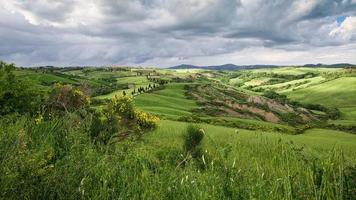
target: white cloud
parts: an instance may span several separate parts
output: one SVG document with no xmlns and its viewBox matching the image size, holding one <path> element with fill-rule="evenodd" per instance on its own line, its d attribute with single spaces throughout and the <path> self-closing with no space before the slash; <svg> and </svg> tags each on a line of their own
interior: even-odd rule
<svg viewBox="0 0 356 200">
<path fill-rule="evenodd" d="M 320 0 L 297 0 L 295 1 L 294 1 L 289 10 L 290 13 L 288 17 L 290 20 L 294 20 L 304 16 L 310 13 L 317 5 Z"/>
<path fill-rule="evenodd" d="M 343 40 L 345 41 L 349 41 L 356 38 L 356 17 L 354 16 L 349 16 L 351 17 L 346 17 L 344 21 L 339 25 L 341 26 L 336 27 L 332 30 L 330 31 L 329 35 L 334 38 L 338 38 Z"/>
</svg>

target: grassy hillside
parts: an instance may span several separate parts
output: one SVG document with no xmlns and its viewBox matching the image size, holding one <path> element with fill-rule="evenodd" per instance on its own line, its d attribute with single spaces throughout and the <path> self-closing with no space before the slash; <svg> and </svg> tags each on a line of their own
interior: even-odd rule
<svg viewBox="0 0 356 200">
<path fill-rule="evenodd" d="M 250 70 L 254 73 L 262 73 L 260 72 L 272 73 L 283 74 L 298 75 L 310 72 L 335 72 L 343 70 L 339 68 L 316 68 L 298 67 L 279 67 L 277 68 L 266 68 L 262 69 Z"/>
<path fill-rule="evenodd" d="M 287 93 L 288 97 L 292 99 L 307 103 L 316 103 L 328 106 L 333 107 L 339 108 L 342 114 L 342 119 L 355 121 L 352 125 L 356 125 L 356 77 L 342 77 L 337 79 L 302 89 Z"/>
<path fill-rule="evenodd" d="M 320 76 L 317 76 L 317 77 L 301 79 L 294 80 L 276 84 L 270 85 L 266 85 L 258 87 L 256 88 L 260 88 L 272 90 L 280 92 L 290 92 L 294 90 L 305 88 L 309 86 L 317 84 L 325 80 L 326 79 Z"/>
<path fill-rule="evenodd" d="M 72 123 L 79 119 L 74 115 L 70 115 L 63 119 L 36 124 L 23 118 L 19 119 L 9 126 L 6 121 L 0 121 L 1 162 L 0 171 L 2 179 L 0 185 L 2 189 L 0 195 L 6 199 L 202 199 L 341 199 L 350 198 L 353 193 L 347 191 L 346 186 L 353 181 L 349 166 L 355 163 L 355 136 L 346 133 L 316 129 L 304 135 L 293 136 L 268 132 L 250 131 L 203 124 L 198 125 L 205 131 L 201 146 L 201 157 L 185 157 L 183 149 L 184 136 L 187 132 L 187 123 L 162 120 L 155 131 L 148 133 L 140 140 L 115 143 L 106 146 L 91 142 L 90 134 L 86 130 L 91 121 L 83 120 L 81 124 Z"/>
<path fill-rule="evenodd" d="M 243 129 L 230 128 L 221 126 L 217 126 L 205 124 L 200 124 L 200 127 L 204 129 L 207 135 L 212 141 L 207 140 L 207 143 L 213 142 L 219 145 L 233 145 L 237 144 L 254 145 L 256 149 L 263 142 L 277 143 L 279 139 L 285 142 L 293 142 L 299 146 L 303 146 L 309 151 L 315 153 L 315 155 L 323 156 L 327 156 L 329 151 L 333 150 L 335 148 L 341 148 L 349 158 L 356 161 L 356 137 L 355 135 L 343 132 L 324 129 L 310 129 L 305 134 L 295 135 L 288 135 L 275 132 L 251 131 Z M 144 137 L 149 141 L 146 146 L 152 146 L 169 147 L 173 146 L 180 147 L 182 143 L 182 134 L 184 134 L 185 130 L 189 123 L 164 120 L 160 122 L 158 129 Z M 234 149 L 231 155 L 237 155 L 239 150 L 240 149 Z M 210 145 L 206 144 L 208 149 Z M 274 155 L 268 155 L 272 157 Z"/>
<path fill-rule="evenodd" d="M 184 92 L 184 83 L 174 83 L 172 84 L 168 84 L 165 89 L 139 95 L 135 97 L 135 104 L 141 109 L 148 112 L 173 118 L 177 118 L 184 115 L 188 115 L 192 114 L 190 110 L 197 106 L 195 102 L 186 98 Z"/>
<path fill-rule="evenodd" d="M 339 107 L 351 107 L 356 106 L 356 77 L 343 77 L 337 79 L 320 84 L 303 89 L 288 93 L 288 96 L 293 99 L 298 100 L 302 102 L 313 103 L 317 102 L 324 105 L 328 106 Z"/>
<path fill-rule="evenodd" d="M 122 95 L 122 94 L 124 90 L 127 94 L 131 94 L 131 93 L 135 88 L 137 92 L 137 88 L 142 87 L 146 87 L 150 84 L 154 85 L 153 84 L 155 83 L 149 81 L 145 76 L 134 76 L 130 77 L 124 77 L 116 78 L 118 84 L 121 84 L 126 85 L 131 87 L 128 89 L 117 90 L 111 93 L 104 95 L 98 96 L 95 98 L 102 99 L 108 99 L 112 98 L 116 95 Z"/>
</svg>

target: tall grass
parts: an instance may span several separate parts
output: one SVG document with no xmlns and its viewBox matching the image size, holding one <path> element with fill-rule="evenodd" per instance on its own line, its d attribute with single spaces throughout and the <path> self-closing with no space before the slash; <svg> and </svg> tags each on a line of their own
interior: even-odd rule
<svg viewBox="0 0 356 200">
<path fill-rule="evenodd" d="M 25 117 L 0 119 L 0 199 L 341 199 L 354 198 L 355 186 L 351 184 L 355 179 L 355 169 L 344 159 L 342 151 L 336 148 L 331 150 L 326 157 L 315 157 L 297 145 L 280 140 L 270 141 L 261 136 L 258 143 L 241 142 L 227 143 L 223 144 L 214 142 L 209 136 L 203 138 L 202 155 L 203 159 L 189 159 L 184 166 L 177 168 L 178 163 L 184 155 L 183 142 L 180 147 L 173 146 L 161 148 L 159 147 L 147 149 L 142 147 L 148 145 L 145 140 L 136 142 L 126 141 L 109 145 L 95 144 L 90 138 L 90 119 L 81 119 L 79 125 L 77 116 L 72 115 L 62 119 L 57 119 L 37 124 Z M 204 168 L 200 167 L 203 163 Z"/>
</svg>

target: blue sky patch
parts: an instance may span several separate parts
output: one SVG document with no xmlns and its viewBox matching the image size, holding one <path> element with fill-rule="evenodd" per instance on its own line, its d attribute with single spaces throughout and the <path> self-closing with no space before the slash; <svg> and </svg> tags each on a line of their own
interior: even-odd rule
<svg viewBox="0 0 356 200">
<path fill-rule="evenodd" d="M 342 15 L 336 17 L 336 20 L 338 24 L 339 25 L 343 24 L 342 23 L 346 18 L 346 16 Z"/>
</svg>

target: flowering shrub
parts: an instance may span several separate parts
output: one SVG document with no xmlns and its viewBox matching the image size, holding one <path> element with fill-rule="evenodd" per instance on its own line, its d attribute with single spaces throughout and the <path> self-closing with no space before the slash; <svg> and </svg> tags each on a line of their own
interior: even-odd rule
<svg viewBox="0 0 356 200">
<path fill-rule="evenodd" d="M 121 117 L 127 119 L 133 119 L 135 114 L 134 109 L 133 100 L 131 97 L 123 96 L 115 96 L 108 105 L 108 111 L 117 114 Z"/>
<path fill-rule="evenodd" d="M 48 103 L 48 104 L 52 111 L 63 111 L 67 112 L 71 111 L 88 106 L 90 103 L 90 99 L 88 95 L 84 94 L 84 92 L 79 89 L 75 88 L 70 85 L 66 85 L 56 84 L 49 98 Z"/>
<path fill-rule="evenodd" d="M 155 116 L 145 112 L 139 111 L 135 111 L 135 116 L 138 126 L 143 130 L 151 130 L 157 127 L 157 122 L 159 119 L 159 118 Z"/>
<path fill-rule="evenodd" d="M 112 113 L 112 114 L 120 116 L 120 120 L 122 121 L 122 125 L 126 125 L 126 126 L 133 123 L 141 129 L 143 130 L 148 129 L 154 129 L 158 120 L 158 118 L 157 117 L 145 112 L 141 111 L 135 110 L 132 97 L 124 96 L 115 96 L 111 101 L 111 102 L 108 106 L 108 107 L 107 111 Z"/>
<path fill-rule="evenodd" d="M 120 141 L 126 138 L 131 137 L 137 138 L 143 135 L 145 131 L 152 130 L 156 128 L 158 119 L 157 117 L 145 112 L 136 110 L 134 106 L 132 98 L 127 96 L 115 96 L 103 111 L 103 112 L 96 113 L 93 117 L 91 128 L 91 134 L 92 138 L 105 144 L 109 142 L 114 137 L 116 141 Z"/>
</svg>

